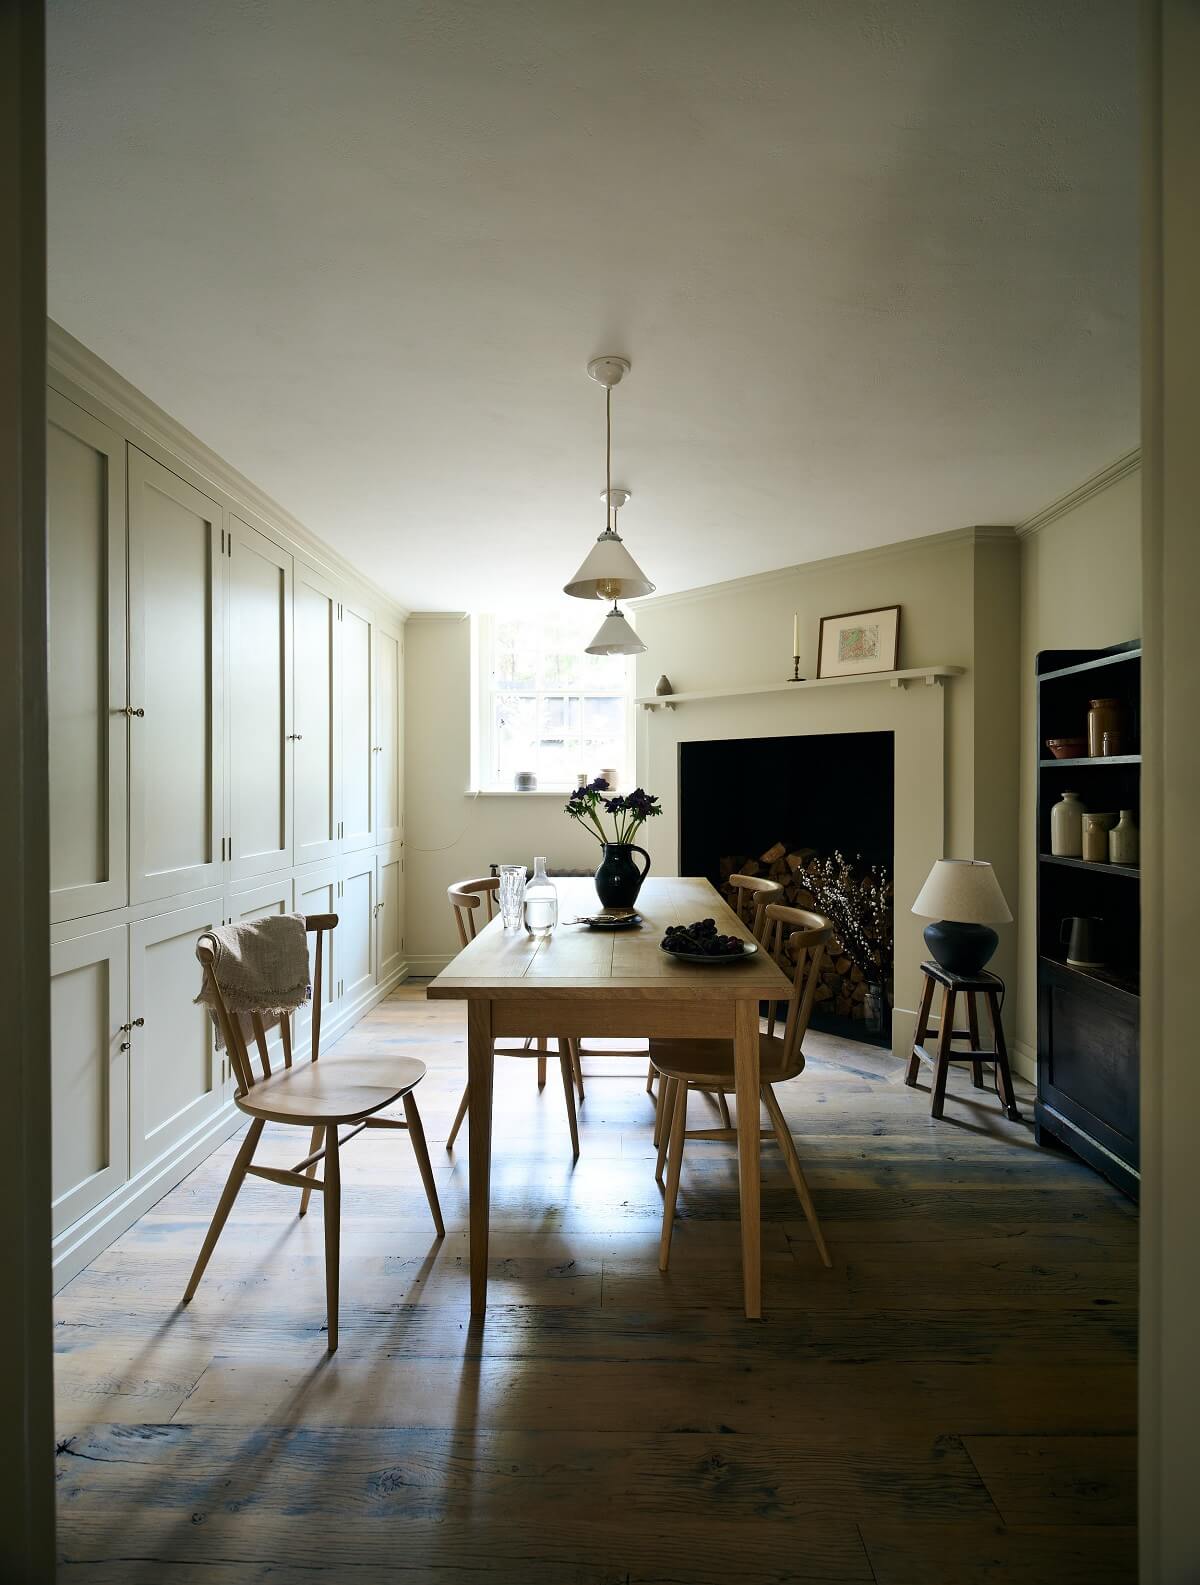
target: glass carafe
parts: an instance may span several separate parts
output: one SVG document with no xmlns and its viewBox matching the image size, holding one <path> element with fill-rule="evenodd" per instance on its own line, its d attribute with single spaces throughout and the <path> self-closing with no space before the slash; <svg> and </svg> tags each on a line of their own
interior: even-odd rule
<svg viewBox="0 0 1200 1585">
<path fill-rule="evenodd" d="M 524 898 L 524 913 L 526 929 L 535 939 L 547 939 L 556 927 L 558 920 L 558 902 L 556 888 L 546 874 L 546 857 L 535 857 L 533 877 L 526 883 Z"/>
</svg>

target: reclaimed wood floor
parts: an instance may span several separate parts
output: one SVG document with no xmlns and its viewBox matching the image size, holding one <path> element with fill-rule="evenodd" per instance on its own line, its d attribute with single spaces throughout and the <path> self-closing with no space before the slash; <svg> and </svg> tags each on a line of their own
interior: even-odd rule
<svg viewBox="0 0 1200 1585">
<path fill-rule="evenodd" d="M 955 1068 L 944 1122 L 929 1119 L 928 1069 L 912 1091 L 890 1053 L 814 1035 L 806 1074 L 779 1091 L 822 1214 L 836 1269 L 819 1266 L 776 1149 L 764 1147 L 764 1322 L 741 1317 L 734 1152 L 722 1143 L 688 1145 L 670 1274 L 656 1270 L 661 1198 L 653 1177 L 652 1110 L 638 1063 L 589 1058 L 580 1163 L 572 1167 L 557 1069 L 539 1095 L 532 1062 L 497 1062 L 490 1315 L 472 1328 L 467 1307 L 466 1135 L 450 1156 L 443 1146 L 464 1079 L 465 1021 L 461 1004 L 426 1002 L 419 984 L 406 986 L 339 1042 L 341 1051 L 405 1051 L 430 1066 L 419 1091 L 448 1233 L 436 1242 L 405 1135 L 364 1133 L 344 1151 L 341 1349 L 325 1356 L 321 1200 L 301 1222 L 292 1191 L 248 1181 L 193 1305 L 177 1304 L 235 1147 L 231 1140 L 62 1291 L 57 1306 L 60 1580 L 99 1585 L 489 1581 L 501 1585 L 751 1585 L 838 1581 L 880 1585 L 1129 1585 L 1134 1580 L 1136 1212 L 1072 1158 L 1041 1151 Z M 270 1160 L 294 1160 L 299 1133 L 279 1130 Z"/>
</svg>

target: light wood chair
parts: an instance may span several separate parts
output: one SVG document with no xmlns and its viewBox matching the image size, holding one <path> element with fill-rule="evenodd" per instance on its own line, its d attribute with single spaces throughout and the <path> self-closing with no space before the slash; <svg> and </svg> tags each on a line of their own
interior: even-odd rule
<svg viewBox="0 0 1200 1585">
<path fill-rule="evenodd" d="M 293 1064 L 290 1016 L 229 1013 L 214 971 L 213 936 L 200 935 L 195 952 L 214 997 L 214 1008 L 236 1080 L 235 1104 L 253 1120 L 233 1164 L 182 1300 L 187 1305 L 195 1293 L 242 1184 L 248 1175 L 300 1190 L 299 1216 L 305 1215 L 312 1191 L 324 1194 L 328 1352 L 338 1347 L 341 1147 L 364 1128 L 407 1129 L 439 1239 L 445 1232 L 427 1144 L 413 1091 L 425 1074 L 425 1065 L 414 1058 L 385 1056 L 328 1058 L 319 1062 L 324 938 L 339 923 L 337 914 L 307 915 L 305 928 L 316 936 L 311 1013 L 311 1061 Z M 253 1165 L 253 1157 L 267 1122 L 311 1128 L 309 1154 L 289 1169 Z M 283 1067 L 272 1071 L 265 1036 L 277 1023 L 281 1032 Z M 397 1099 L 403 1100 L 404 1120 L 377 1115 Z M 262 1073 L 256 1073 L 248 1048 L 253 1038 Z M 317 1163 L 325 1162 L 323 1179 L 315 1178 Z M 339 1137 L 340 1126 L 350 1124 L 349 1131 Z"/>
<path fill-rule="evenodd" d="M 768 904 L 765 909 L 764 944 L 784 969 L 785 936 L 796 961 L 784 1030 L 777 1035 L 775 1004 L 770 1004 L 766 1031 L 760 1035 L 761 1097 L 772 1125 L 760 1137 L 777 1140 L 824 1266 L 833 1265 L 793 1140 L 773 1089 L 775 1085 L 795 1077 L 805 1068 L 802 1046 L 833 925 L 825 916 L 784 905 Z M 701 1040 L 655 1040 L 651 1041 L 651 1056 L 666 1092 L 666 1110 L 671 1122 L 660 1143 L 656 1177 L 661 1184 L 665 1160 L 667 1175 L 659 1264 L 661 1270 L 667 1270 L 685 1140 L 690 1139 L 736 1140 L 736 1130 L 729 1128 L 687 1130 L 686 1121 L 688 1092 L 692 1089 L 729 1093 L 735 1089 L 732 1041 L 725 1039 Z"/>
<path fill-rule="evenodd" d="M 761 877 L 735 873 L 729 876 L 727 884 L 735 890 L 734 910 L 741 921 L 749 926 L 756 941 L 763 945 L 767 924 L 766 912 L 768 905 L 779 902 L 784 889 L 780 883 Z M 664 1133 L 669 1126 L 669 1114 L 666 1107 L 666 1084 L 660 1084 L 657 1092 L 653 1141 L 661 1150 Z M 727 1101 L 723 1092 L 717 1091 L 717 1103 L 723 1128 L 728 1128 L 732 1125 Z M 651 1060 L 646 1088 L 648 1093 L 653 1093 L 652 1085 L 655 1069 Z"/>
<path fill-rule="evenodd" d="M 485 925 L 495 917 L 499 877 L 484 877 L 454 883 L 446 890 L 457 928 L 461 947 L 466 948 L 477 936 L 476 913 L 483 910 Z M 582 1072 L 578 1042 L 564 1037 L 558 1039 L 558 1053 L 566 1100 L 568 1118 L 574 1157 L 580 1154 L 575 1095 L 576 1086 L 581 1100 L 584 1096 Z M 520 1044 L 498 1041 L 493 1043 L 493 1056 L 535 1057 L 537 1061 L 538 1089 L 544 1088 L 547 1071 L 547 1039 L 540 1036 L 535 1044 L 532 1038 L 527 1038 Z M 470 1086 L 468 1081 L 446 1143 L 447 1150 L 451 1150 L 469 1108 Z"/>
</svg>

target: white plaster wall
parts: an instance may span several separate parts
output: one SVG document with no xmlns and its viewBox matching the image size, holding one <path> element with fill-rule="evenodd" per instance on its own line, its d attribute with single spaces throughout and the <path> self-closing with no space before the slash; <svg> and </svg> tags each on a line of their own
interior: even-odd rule
<svg viewBox="0 0 1200 1585">
<path fill-rule="evenodd" d="M 1020 761 L 1018 999 L 1015 1054 L 1023 1070 L 1031 1074 L 1036 1060 L 1037 975 L 1036 898 L 1037 697 L 1035 664 L 1038 651 L 1051 648 L 1099 648 L 1141 636 L 1141 475 L 1137 468 L 1021 540 L 1021 740 Z"/>
<path fill-rule="evenodd" d="M 466 616 L 411 617 L 406 626 L 405 704 L 406 890 L 406 957 L 414 975 L 436 973 L 459 947 L 445 889 L 454 881 L 487 874 L 490 862 L 530 862 L 535 854 L 545 854 L 553 868 L 593 868 L 599 863 L 599 845 L 563 813 L 564 795 L 466 796 L 470 778 L 470 631 Z"/>
</svg>

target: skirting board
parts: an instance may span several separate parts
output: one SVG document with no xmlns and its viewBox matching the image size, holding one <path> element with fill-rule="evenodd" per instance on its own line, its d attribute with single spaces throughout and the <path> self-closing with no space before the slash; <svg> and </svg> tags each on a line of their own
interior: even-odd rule
<svg viewBox="0 0 1200 1585">
<path fill-rule="evenodd" d="M 444 970 L 453 960 L 454 955 L 436 955 L 410 954 L 408 958 L 408 972 L 412 978 L 433 978 Z"/>
<path fill-rule="evenodd" d="M 148 1165 L 85 1216 L 57 1236 L 52 1246 L 54 1292 L 60 1289 L 246 1122 L 246 1115 L 230 1100 L 175 1148 Z M 345 1009 L 338 1009 L 323 1025 L 323 1048 L 337 1039 L 410 976 L 410 965 L 403 962 L 394 975 Z M 295 1054 L 303 1057 L 308 1046 L 306 1041 Z"/>
<path fill-rule="evenodd" d="M 1032 1084 L 1037 1084 L 1037 1067 L 1036 1052 L 1022 1041 L 1014 1040 L 1010 1054 L 1010 1060 L 1013 1070 Z"/>
</svg>

